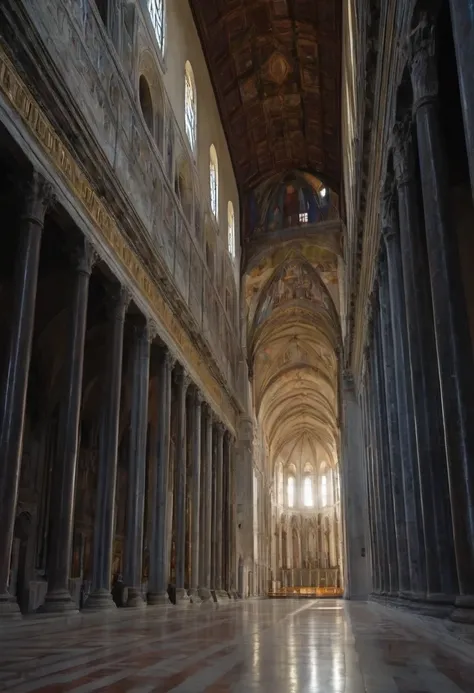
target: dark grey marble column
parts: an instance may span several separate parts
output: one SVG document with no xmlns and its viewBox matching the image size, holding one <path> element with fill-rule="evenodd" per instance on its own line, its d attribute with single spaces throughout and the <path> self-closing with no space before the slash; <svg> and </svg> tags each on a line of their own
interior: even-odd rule
<svg viewBox="0 0 474 693">
<path fill-rule="evenodd" d="M 176 604 L 183 605 L 190 602 L 184 586 L 185 578 L 186 525 L 186 475 L 187 471 L 186 442 L 186 393 L 191 380 L 182 367 L 177 366 L 175 370 L 175 377 L 177 388 L 177 417 L 175 485 L 175 503 L 174 501 L 176 536 Z"/>
<path fill-rule="evenodd" d="M 204 511 L 203 516 L 203 530 L 201 538 L 201 561 L 200 559 L 201 573 L 199 595 L 204 604 L 209 604 L 212 602 L 211 591 L 211 545 L 212 539 L 211 535 L 212 511 L 212 449 L 213 451 L 212 439 L 213 417 L 211 408 L 206 405 L 204 416 L 203 456 L 202 460 L 203 470 L 203 487 L 201 493 L 202 503 Z"/>
<path fill-rule="evenodd" d="M 201 419 L 202 393 L 195 387 L 191 397 L 192 441 L 192 478 L 191 501 L 191 580 L 189 595 L 193 603 L 200 603 L 199 590 L 199 583 L 200 579 L 199 568 L 201 552 L 200 539 L 200 529 L 199 525 L 200 517 L 201 493 L 200 479 L 201 477 Z"/>
<path fill-rule="evenodd" d="M 466 151 L 468 157 L 472 190 L 474 195 L 474 82 L 472 72 L 472 68 L 474 64 L 474 11 L 472 0 L 449 0 L 451 12 L 451 19 L 455 48 L 464 125 L 464 130 L 466 141 Z"/>
<path fill-rule="evenodd" d="M 381 559 L 383 594 L 392 597 L 397 597 L 399 592 L 399 570 L 396 535 L 396 527 L 393 495 L 392 478 L 388 428 L 389 424 L 387 412 L 382 343 L 380 305 L 377 292 L 374 299 L 374 339 L 373 348 L 374 394 L 373 398 L 375 414 L 374 434 L 378 452 L 377 485 L 381 512 L 381 529 L 382 555 Z"/>
<path fill-rule="evenodd" d="M 419 155 L 431 290 L 442 402 L 443 421 L 446 440 L 451 504 L 460 595 L 456 601 L 459 609 L 455 615 L 456 619 L 474 621 L 474 466 L 472 462 L 474 456 L 474 365 L 457 244 L 450 213 L 447 170 L 437 111 L 437 82 L 433 30 L 425 18 L 413 35 L 413 54 L 411 69 Z"/>
<path fill-rule="evenodd" d="M 24 209 L 20 222 L 18 237 L 19 246 L 17 251 L 10 333 L 7 359 L 3 382 L 0 415 L 1 428 L 0 433 L 0 617 L 19 614 L 16 599 L 8 593 L 10 559 L 13 537 L 22 452 L 23 432 L 35 313 L 36 296 L 42 234 L 46 211 L 52 200 L 52 187 L 35 171 L 27 189 Z"/>
<path fill-rule="evenodd" d="M 79 425 L 82 394 L 82 380 L 89 286 L 89 282 L 95 257 L 92 247 L 87 241 L 83 240 L 76 246 L 73 258 L 75 265 L 74 285 L 68 336 L 67 363 L 65 367 L 65 379 L 60 412 L 57 450 L 53 467 L 50 512 L 50 540 L 47 565 L 48 588 L 45 600 L 41 610 L 45 612 L 60 612 L 78 609 L 72 599 L 68 587 L 72 546 L 76 474 L 79 437 Z"/>
<path fill-rule="evenodd" d="M 446 451 L 443 427 L 436 349 L 426 252 L 418 206 L 418 192 L 414 166 L 411 119 L 397 125 L 394 130 L 393 147 L 394 165 L 397 183 L 401 254 L 402 262 L 409 351 L 411 394 L 414 403 L 416 434 L 418 449 L 420 490 L 426 558 L 427 600 L 436 603 L 452 603 L 458 590 L 448 484 Z"/>
<path fill-rule="evenodd" d="M 170 515 L 169 500 L 169 472 L 171 409 L 172 372 L 175 362 L 174 356 L 166 349 L 162 347 L 160 356 L 159 373 L 159 408 L 156 486 L 152 492 L 152 532 L 150 550 L 150 567 L 148 603 L 152 605 L 166 605 L 170 604 L 168 589 L 171 543 L 171 529 L 168 519 Z"/>
<path fill-rule="evenodd" d="M 223 469 L 223 485 L 224 491 L 223 500 L 225 512 L 224 519 L 223 545 L 225 572 L 223 579 L 223 588 L 230 597 L 231 590 L 231 573 L 232 539 L 232 499 L 231 476 L 231 436 L 228 431 L 224 436 Z"/>
<path fill-rule="evenodd" d="M 418 471 L 418 453 L 415 428 L 413 400 L 411 396 L 407 324 L 405 310 L 405 304 L 396 201 L 393 194 L 393 181 L 390 177 L 386 183 L 386 189 L 383 197 L 382 232 L 386 247 L 390 306 L 390 319 L 392 331 L 399 439 L 408 552 L 408 559 L 411 589 L 410 594 L 411 599 L 419 601 L 426 599 L 426 572 L 423 527 L 421 512 L 420 491 Z"/>
<path fill-rule="evenodd" d="M 394 522 L 396 541 L 398 572 L 399 570 L 398 583 L 400 597 L 411 598 L 411 588 L 408 557 L 407 530 L 405 511 L 402 465 L 396 389 L 396 381 L 393 338 L 386 257 L 383 252 L 380 261 L 380 324 L 382 357 L 380 361 L 383 372 L 379 374 L 384 379 L 385 402 L 389 449 L 388 454 L 394 515 Z"/>
<path fill-rule="evenodd" d="M 124 580 L 128 590 L 127 607 L 141 608 L 146 605 L 142 592 L 142 574 L 144 517 L 148 415 L 150 353 L 150 343 L 156 333 L 152 324 L 137 321 L 133 327 L 133 338 L 131 358 L 132 395 L 131 408 L 128 479 L 127 516 L 124 562 Z"/>
<path fill-rule="evenodd" d="M 217 456 L 217 432 L 216 425 L 217 421 L 214 416 L 211 441 L 212 447 L 211 485 L 211 495 L 210 499 L 211 505 L 211 568 L 210 578 L 211 590 L 214 599 L 216 587 L 216 562 L 217 540 L 217 528 L 216 505 L 217 501 L 216 484 Z"/>
<path fill-rule="evenodd" d="M 123 346 L 125 316 L 130 297 L 129 292 L 123 287 L 118 286 L 111 289 L 108 301 L 110 342 L 107 354 L 107 369 L 104 383 L 102 419 L 100 441 L 100 453 L 97 488 L 93 565 L 92 592 L 85 604 L 85 608 L 97 610 L 116 608 L 111 592 L 111 578 L 115 512 L 115 497 L 117 474 L 119 422 L 121 395 Z"/>
<path fill-rule="evenodd" d="M 223 591 L 223 455 L 225 427 L 220 421 L 216 425 L 216 479 L 215 483 L 216 493 L 216 514 L 215 518 L 216 530 L 215 571 L 215 583 L 216 599 L 227 597 Z"/>
<path fill-rule="evenodd" d="M 380 594 L 384 591 L 383 571 L 385 567 L 383 563 L 387 554 L 383 540 L 384 530 L 384 521 L 381 506 L 382 499 L 379 486 L 380 467 L 382 463 L 378 448 L 378 443 L 376 435 L 374 417 L 374 406 L 379 406 L 374 403 L 374 387 L 373 380 L 374 376 L 373 345 L 369 353 L 370 359 L 367 364 L 366 418 L 367 438 L 370 442 L 370 464 L 369 468 L 370 490 L 370 497 L 372 513 L 373 544 L 372 542 L 374 570 L 372 590 L 375 595 Z"/>
</svg>

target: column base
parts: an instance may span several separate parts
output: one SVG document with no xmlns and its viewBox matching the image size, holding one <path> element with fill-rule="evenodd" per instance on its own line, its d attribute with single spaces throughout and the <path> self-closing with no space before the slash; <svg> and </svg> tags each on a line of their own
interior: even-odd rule
<svg viewBox="0 0 474 693">
<path fill-rule="evenodd" d="M 128 587 L 128 596 L 126 606 L 128 608 L 135 608 L 139 609 L 146 608 L 146 603 L 142 595 L 141 589 L 133 587 Z"/>
<path fill-rule="evenodd" d="M 147 602 L 149 606 L 172 606 L 169 596 L 167 592 L 155 593 L 147 593 Z"/>
<path fill-rule="evenodd" d="M 64 589 L 60 589 L 49 592 L 47 592 L 44 603 L 37 609 L 37 614 L 61 614 L 65 613 L 78 614 L 79 610 L 78 605 L 73 600 L 68 590 Z"/>
<path fill-rule="evenodd" d="M 201 599 L 199 595 L 199 591 L 198 588 L 190 588 L 188 591 L 188 595 L 192 604 L 197 604 L 197 605 L 201 604 Z"/>
<path fill-rule="evenodd" d="M 175 592 L 176 606 L 188 606 L 192 603 L 188 595 L 186 590 L 183 588 L 176 588 Z"/>
<path fill-rule="evenodd" d="M 230 601 L 229 596 L 224 590 L 220 589 L 218 590 L 211 590 L 212 597 L 215 603 L 223 603 L 228 602 Z"/>
<path fill-rule="evenodd" d="M 201 606 L 211 606 L 215 603 L 214 602 L 211 592 L 209 588 L 199 588 L 198 593 L 199 591 L 199 596 L 201 600 Z"/>
<path fill-rule="evenodd" d="M 455 600 L 454 609 L 450 615 L 451 620 L 457 622 L 461 623 L 474 624 L 474 595 L 458 595 Z"/>
<path fill-rule="evenodd" d="M 102 588 L 93 591 L 86 600 L 83 607 L 84 611 L 92 612 L 99 611 L 115 611 L 117 607 L 109 590 Z"/>
<path fill-rule="evenodd" d="M 0 595 L 0 620 L 6 619 L 10 620 L 21 619 L 21 614 L 19 606 L 15 597 L 11 595 L 8 592 Z"/>
</svg>

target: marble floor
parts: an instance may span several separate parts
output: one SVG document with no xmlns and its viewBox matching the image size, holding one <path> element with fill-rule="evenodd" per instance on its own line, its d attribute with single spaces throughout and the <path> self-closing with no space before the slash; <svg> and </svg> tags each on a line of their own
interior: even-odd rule
<svg viewBox="0 0 474 693">
<path fill-rule="evenodd" d="M 170 691 L 174 693 L 253 693 L 257 691 L 277 693 L 474 693 L 474 659 L 465 651 L 436 637 L 427 630 L 411 625 L 410 617 L 403 619 L 380 606 L 329 600 L 302 601 L 252 600 L 215 609 L 192 608 L 161 611 L 154 609 L 117 615 L 110 619 L 82 616 L 66 621 L 35 620 L 12 627 L 0 626 L 0 690 L 10 693 L 47 693 L 108 691 L 112 693 L 156 693 Z"/>
</svg>

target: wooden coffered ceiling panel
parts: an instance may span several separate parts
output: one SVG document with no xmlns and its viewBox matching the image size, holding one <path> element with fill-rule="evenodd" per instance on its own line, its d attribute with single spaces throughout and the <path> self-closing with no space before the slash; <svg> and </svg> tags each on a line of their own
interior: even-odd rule
<svg viewBox="0 0 474 693">
<path fill-rule="evenodd" d="M 244 189 L 252 188 L 274 174 L 293 169 L 309 169 L 323 177 L 336 190 L 340 188 L 341 170 L 340 133 L 341 43 L 341 0 L 190 0 L 213 82 L 239 184 Z"/>
</svg>

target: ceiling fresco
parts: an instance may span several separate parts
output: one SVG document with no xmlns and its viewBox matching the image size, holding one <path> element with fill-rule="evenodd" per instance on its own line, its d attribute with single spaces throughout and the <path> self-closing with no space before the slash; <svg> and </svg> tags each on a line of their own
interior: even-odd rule
<svg viewBox="0 0 474 693">
<path fill-rule="evenodd" d="M 190 0 L 213 82 L 239 185 L 242 192 L 251 189 L 274 174 L 299 169 L 317 172 L 334 191 L 339 192 L 341 177 L 340 131 L 341 55 L 341 2 L 331 0 Z"/>
</svg>

